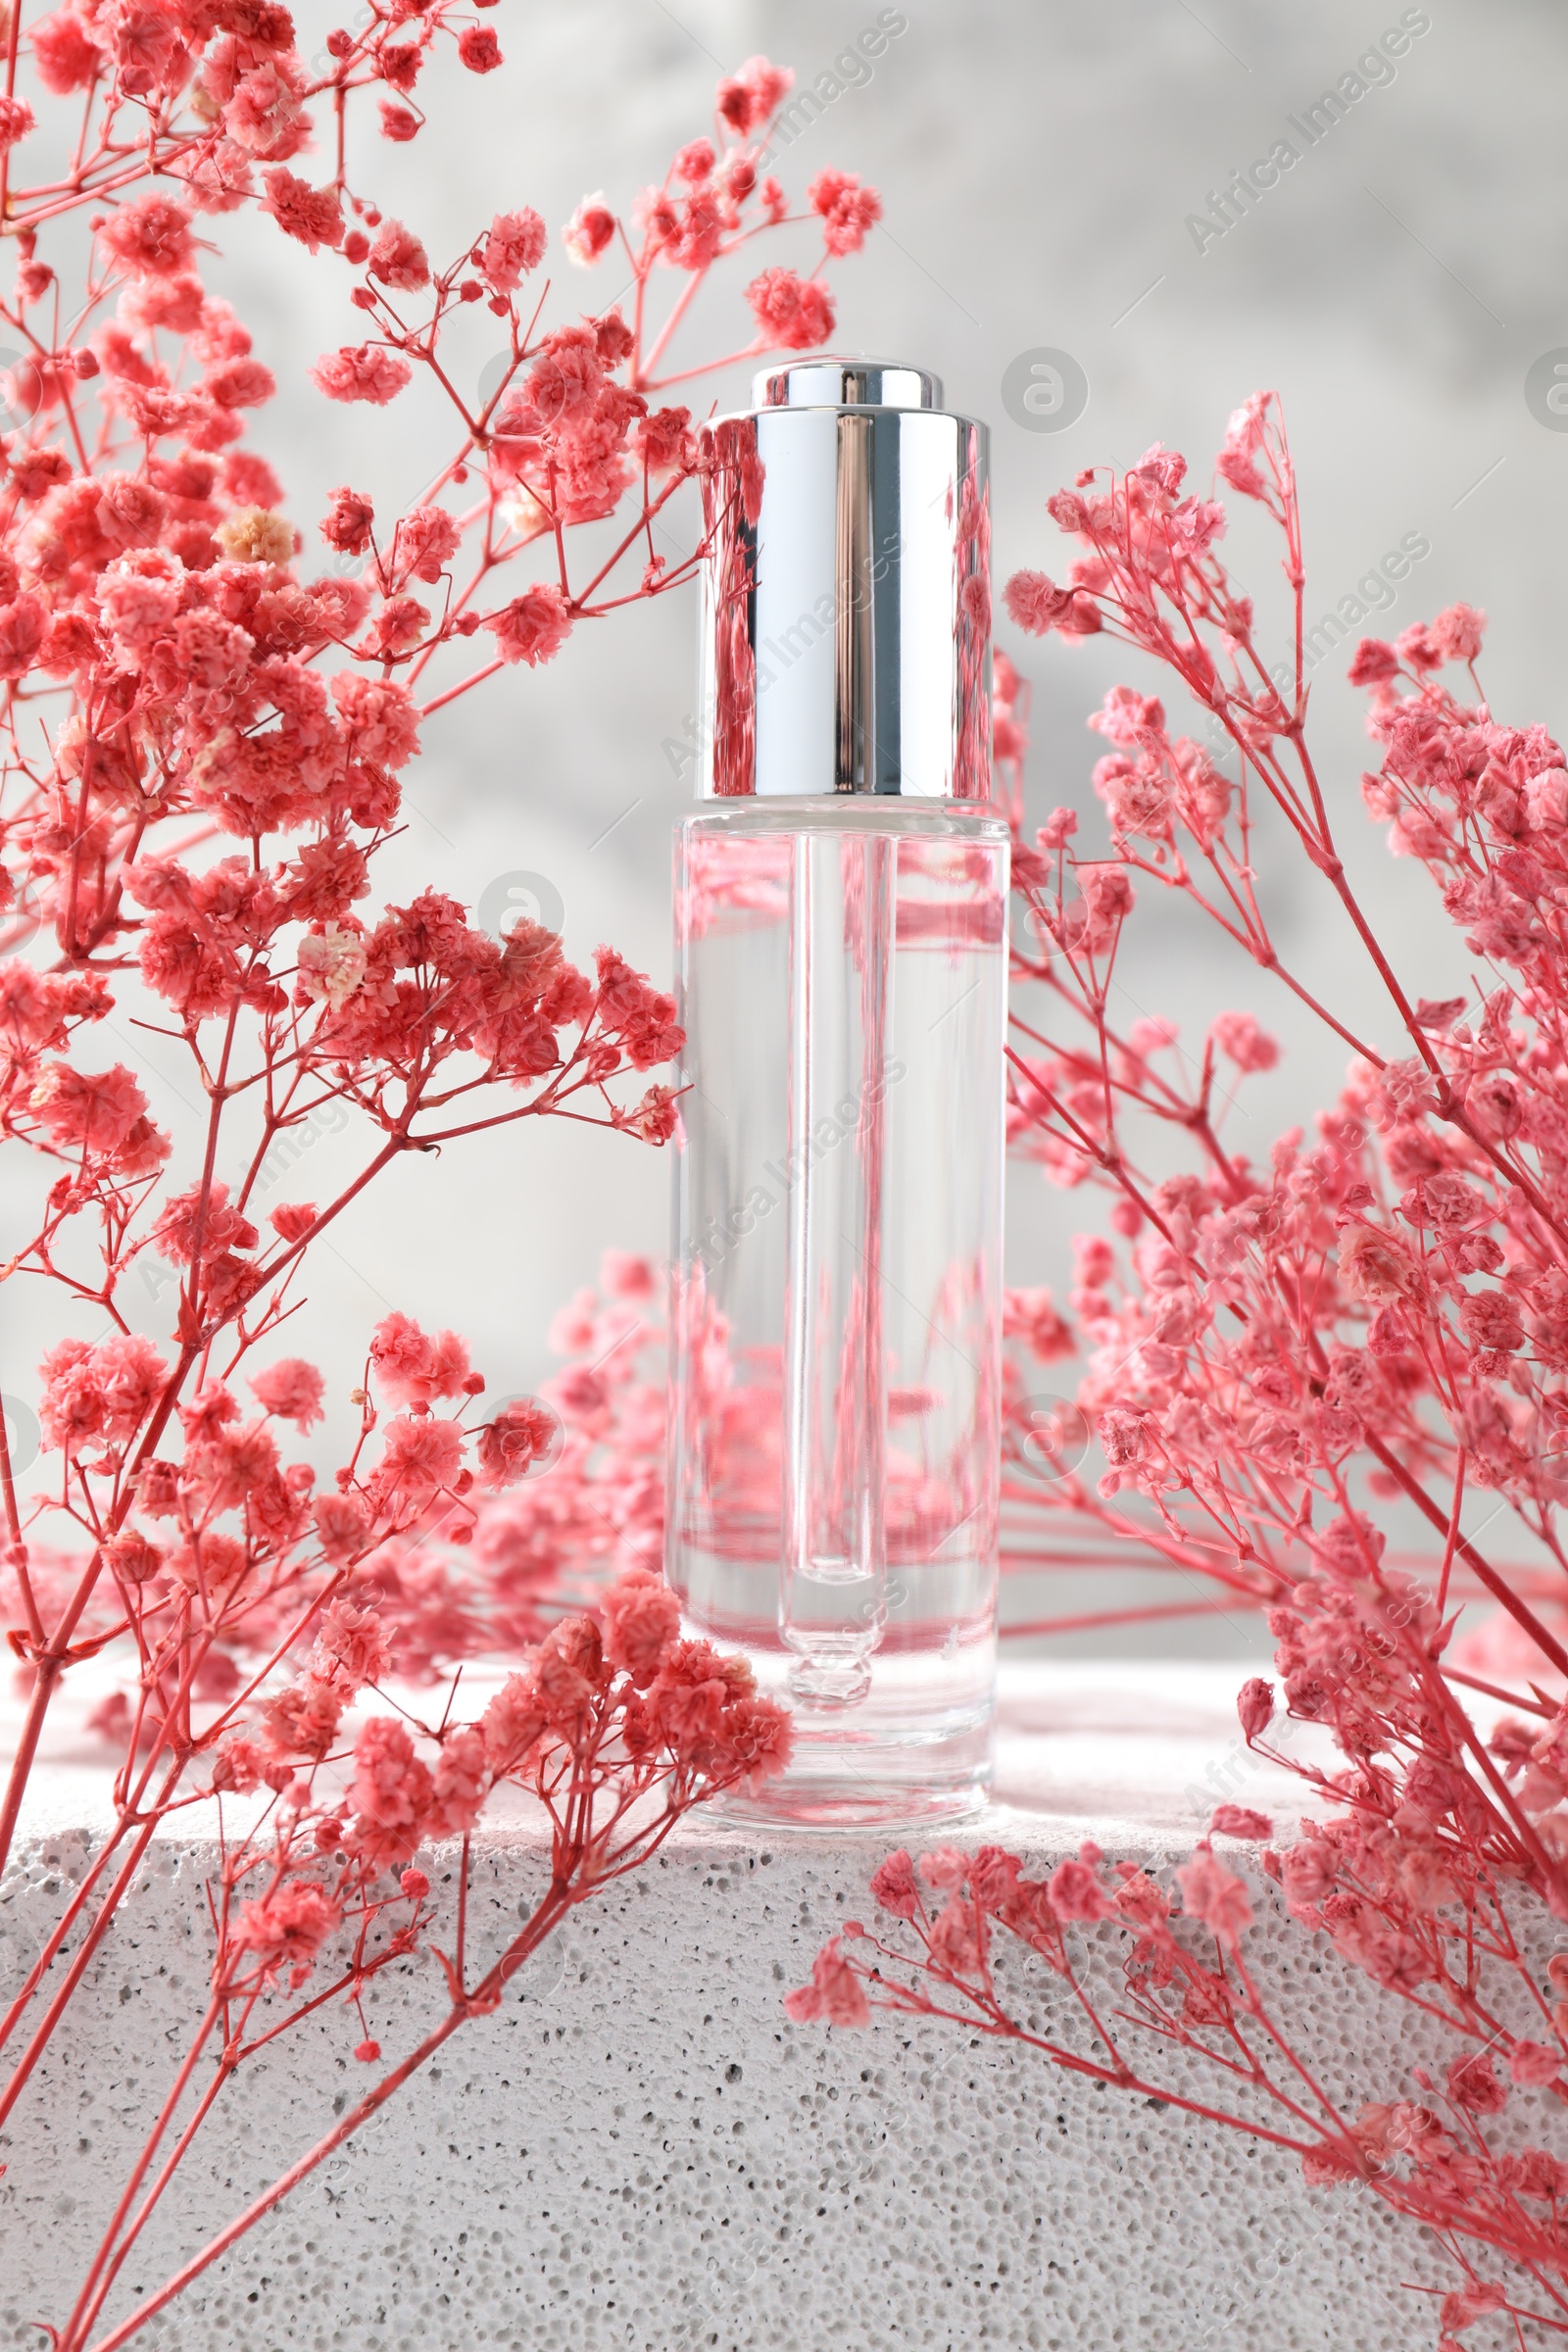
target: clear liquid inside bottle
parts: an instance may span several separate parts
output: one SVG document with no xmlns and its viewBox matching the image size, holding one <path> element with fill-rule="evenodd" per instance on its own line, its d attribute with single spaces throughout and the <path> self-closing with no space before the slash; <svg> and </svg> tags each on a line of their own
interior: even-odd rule
<svg viewBox="0 0 1568 2352">
<path fill-rule="evenodd" d="M 998 818 L 945 805 L 852 797 L 712 806 L 678 826 L 675 886 L 679 1012 L 687 1033 L 677 1143 L 667 1566 L 690 1632 L 748 1654 L 763 1690 L 792 1706 L 797 1752 L 787 1777 L 736 1808 L 824 1824 L 951 1814 L 976 1802 L 988 1777 L 995 1677 L 1007 827 Z"/>
</svg>

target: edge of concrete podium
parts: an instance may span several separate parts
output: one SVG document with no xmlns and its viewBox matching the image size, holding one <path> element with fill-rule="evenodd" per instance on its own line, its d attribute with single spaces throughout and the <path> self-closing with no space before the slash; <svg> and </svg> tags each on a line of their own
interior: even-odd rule
<svg viewBox="0 0 1568 2352">
<path fill-rule="evenodd" d="M 1027 2048 L 932 2022 L 881 2018 L 861 2034 L 789 2025 L 780 1998 L 842 1919 L 871 1910 L 866 1879 L 895 1838 L 744 1831 L 696 1821 L 648 1867 L 574 1913 L 494 2018 L 474 2025 L 144 2333 L 148 2346 L 366 2352 L 484 2346 L 878 2352 L 884 2347 L 1129 2348 L 1151 2352 L 1428 2352 L 1436 2333 L 1430 2288 L 1450 2282 L 1435 2247 L 1359 2191 L 1307 2191 L 1295 2161 L 1236 2134 L 1057 2073 Z M 0 2347 L 39 2344 L 34 2322 L 57 2317 L 117 2180 L 166 2087 L 209 1962 L 202 1886 L 212 1861 L 211 1826 L 189 1817 L 161 1838 L 88 1980 L 69 2048 L 43 2067 L 0 2144 Z M 1094 1837 L 1106 1850 L 1161 1865 L 1180 1859 L 1221 1793 L 1273 1812 L 1283 1834 L 1297 1814 L 1297 1784 L 1246 1756 L 1233 1708 L 1243 1666 L 1109 1661 L 1004 1668 L 995 1804 L 954 1842 L 1009 1842 L 1039 1865 Z M 228 2110 L 205 2126 L 179 2195 L 145 2240 L 115 2309 L 127 2310 L 319 2134 L 364 2082 L 353 2017 L 329 2007 L 253 2061 Z M 1285 1920 L 1264 1886 L 1248 1959 L 1333 2084 L 1360 2097 L 1399 2095 L 1415 2059 L 1407 2011 Z M 69 1723 L 38 1776 L 16 1861 L 0 1893 L 0 1995 L 102 1829 L 106 1773 Z M 477 1838 L 469 1919 L 498 1937 L 544 1883 L 539 1831 L 517 1820 Z M 392 2058 L 440 2013 L 434 1969 L 414 1963 L 373 1988 L 370 2028 Z M 1055 1981 L 1029 1955 L 1006 1961 L 1020 2003 L 1051 2018 Z"/>
</svg>

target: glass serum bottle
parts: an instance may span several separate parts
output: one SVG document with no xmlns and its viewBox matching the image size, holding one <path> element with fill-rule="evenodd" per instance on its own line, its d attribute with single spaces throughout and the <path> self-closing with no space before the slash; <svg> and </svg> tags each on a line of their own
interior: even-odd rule
<svg viewBox="0 0 1568 2352">
<path fill-rule="evenodd" d="M 995 1690 L 1008 827 L 987 808 L 990 780 L 989 500 L 986 427 L 944 411 L 936 378 L 902 365 L 810 358 L 758 378 L 753 412 L 708 424 L 699 809 L 677 826 L 674 896 L 679 1017 L 686 1031 L 675 1152 L 667 1570 L 690 1633 L 748 1656 L 763 1691 L 791 1705 L 796 1746 L 788 1773 L 728 1809 L 821 1826 L 939 1817 L 971 1809 L 987 1788 Z"/>
</svg>

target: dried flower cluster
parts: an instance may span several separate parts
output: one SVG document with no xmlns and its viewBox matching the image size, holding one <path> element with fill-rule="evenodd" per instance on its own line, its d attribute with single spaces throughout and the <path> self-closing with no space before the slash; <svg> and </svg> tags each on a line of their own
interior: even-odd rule
<svg viewBox="0 0 1568 2352">
<path fill-rule="evenodd" d="M 1049 504 L 1075 550 L 1064 581 L 1029 571 L 1007 583 L 1006 609 L 1031 633 L 1108 634 L 1155 660 L 1200 710 L 1211 745 L 1173 732 L 1155 695 L 1116 686 L 1090 722 L 1107 741 L 1093 780 L 1109 821 L 1109 852 L 1077 854 L 1078 812 L 1059 808 L 1015 859 L 1025 906 L 1010 1060 L 1013 1144 L 1055 1184 L 1105 1190 L 1113 1238 L 1081 1237 L 1069 1324 L 1042 1295 L 1024 1333 L 1042 1359 L 1084 1350 L 1078 1404 L 1098 1428 L 1103 1474 L 1080 1477 L 1064 1431 L 1012 1425 L 1012 1493 L 1068 1546 L 1103 1538 L 1268 1614 L 1278 1681 L 1250 1680 L 1238 1701 L 1247 1744 L 1299 1778 L 1313 1809 L 1294 1842 L 1276 1846 L 1268 1818 L 1231 1802 L 1175 1879 L 1088 1850 L 1037 1884 L 1008 1853 L 894 1855 L 873 1883 L 888 1934 L 850 1928 L 823 1952 L 791 2014 L 858 2025 L 877 2006 L 946 2015 L 1037 2044 L 1057 2064 L 1184 2106 L 1159 2066 L 1172 2044 L 1211 2070 L 1215 2098 L 1196 2111 L 1298 2151 L 1310 2183 L 1355 2182 L 1438 2234 L 1463 2273 L 1440 2312 L 1444 2352 L 1492 2313 L 1520 2344 L 1568 2328 L 1567 1967 L 1544 1931 L 1568 1916 L 1568 1648 L 1563 1642 L 1563 1430 L 1568 1427 L 1568 764 L 1544 728 L 1499 724 L 1476 682 L 1485 616 L 1462 605 L 1354 654 L 1381 763 L 1361 789 L 1393 851 L 1427 867 L 1478 974 L 1471 995 L 1428 999 L 1381 948 L 1348 879 L 1306 731 L 1300 531 L 1291 461 L 1272 397 L 1256 396 L 1233 416 L 1217 472 L 1278 526 L 1294 618 L 1295 690 L 1279 690 L 1260 651 L 1253 608 L 1220 561 L 1225 506 L 1184 491 L 1184 461 L 1157 446 L 1120 479 L 1085 474 Z M 1117 1021 L 1112 975 L 1140 889 L 1179 893 L 1333 1029 L 1354 1055 L 1340 1099 L 1255 1164 L 1220 1137 L 1219 1095 L 1280 1051 L 1250 1011 L 1221 1015 L 1195 1056 L 1163 1020 Z M 1213 1837 L 1256 1842 L 1251 1861 L 1305 1936 L 1411 2005 L 1410 2052 L 1347 2084 L 1341 2060 L 1289 2042 L 1245 1960 L 1258 1884 L 1213 1850 Z M 1251 843 L 1259 826 L 1286 829 L 1364 951 L 1382 1005 L 1363 1021 L 1315 1000 L 1278 952 L 1257 889 Z M 1047 2031 L 1026 2027 L 991 1972 L 998 1930 L 1037 1952 L 1055 1981 Z M 1342 1761 L 1320 1769 L 1269 1732 L 1282 1716 L 1329 1733 Z M 1003 754 L 1020 756 L 1021 695 L 1004 675 Z M 1156 1136 L 1188 1165 L 1156 1181 L 1144 1173 Z M 1395 1564 L 1411 1523 L 1424 1524 L 1428 1556 Z M 1466 1601 L 1491 1614 L 1478 1635 L 1454 1634 Z M 1102 1991 L 1107 1940 L 1121 1944 L 1120 1983 Z M 1509 1526 L 1524 1566 L 1493 1543 Z"/>
<path fill-rule="evenodd" d="M 562 231 L 573 264 L 623 253 L 632 298 L 583 318 L 546 323 L 548 227 L 519 203 L 444 260 L 349 176 L 348 110 L 375 99 L 386 163 L 422 129 L 420 94 L 503 65 L 496 31 L 454 0 L 372 0 L 308 63 L 288 10 L 268 0 L 69 0 L 49 13 L 11 9 L 0 122 L 0 214 L 18 252 L 0 514 L 0 1121 L 20 1175 L 4 1279 L 37 1286 L 59 1311 L 35 1396 L 43 1467 L 27 1479 L 0 1431 L 0 1602 L 27 1706 L 0 1799 L 0 1866 L 9 1856 L 49 1713 L 74 1666 L 102 1651 L 124 1665 L 96 1728 L 120 1748 L 114 1822 L 1 2020 L 0 2126 L 73 2025 L 74 1998 L 173 1808 L 216 1797 L 223 1826 L 209 2002 L 172 2067 L 167 2104 L 128 2181 L 104 2185 L 104 2232 L 73 2311 L 39 2316 L 59 2352 L 117 2344 L 390 2094 L 435 2044 L 403 2055 L 328 2135 L 136 2313 L 124 2314 L 121 2266 L 249 2053 L 322 2001 L 357 2007 L 391 1957 L 438 1950 L 452 1998 L 442 2035 L 484 2012 L 564 1910 L 645 1857 L 691 1803 L 778 1767 L 788 1729 L 737 1667 L 677 1640 L 669 1596 L 636 1567 L 568 1617 L 567 1544 L 548 1532 L 572 1480 L 526 1484 L 563 1443 L 558 1414 L 533 1397 L 487 1409 L 464 1341 L 391 1313 L 368 1340 L 355 1444 L 329 1478 L 305 1456 L 326 1401 L 320 1371 L 281 1348 L 318 1241 L 399 1156 L 524 1117 L 572 1116 L 657 1145 L 670 1134 L 674 1003 L 607 946 L 584 973 L 538 923 L 493 938 L 440 891 L 376 904 L 373 860 L 399 825 L 400 781 L 435 712 L 504 666 L 552 661 L 576 625 L 689 579 L 699 556 L 656 553 L 652 524 L 700 463 L 688 410 L 659 403 L 681 321 L 714 266 L 794 220 L 831 261 L 858 249 L 880 213 L 875 192 L 824 171 L 796 214 L 760 161 L 791 75 L 757 58 L 719 84 L 712 122 L 623 220 L 598 195 Z M 246 428 L 276 380 L 211 277 L 216 220 L 249 207 L 276 224 L 278 259 L 343 272 L 344 340 L 312 369 L 321 395 L 381 409 L 421 376 L 452 422 L 411 508 L 345 485 L 306 539 Z M 531 1789 L 554 1827 L 552 1890 L 519 1937 L 482 1957 L 439 1906 L 414 1857 L 429 1839 L 466 1839 L 492 1787 Z M 417 1683 L 458 1659 L 524 1649 L 527 1662 L 477 1722 L 364 1712 L 388 1676 Z M 270 1152 L 328 1107 L 363 1140 L 357 1173 L 329 1200 L 262 1206 Z M 834 323 L 826 278 L 774 266 L 752 279 L 749 354 L 807 348 Z M 201 1119 L 176 1148 L 121 1042 L 141 1023 L 181 1062 Z M 506 349 L 478 401 L 449 331 L 478 305 Z M 634 1561 L 658 1505 L 621 1492 L 599 1551 Z M 613 1314 L 628 1337 L 652 1278 L 624 1265 Z M 573 533 L 617 516 L 583 564 Z"/>
</svg>

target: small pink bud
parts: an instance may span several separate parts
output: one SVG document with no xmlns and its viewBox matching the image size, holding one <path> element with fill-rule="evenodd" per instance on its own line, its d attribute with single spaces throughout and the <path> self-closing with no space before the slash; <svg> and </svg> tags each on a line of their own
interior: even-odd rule
<svg viewBox="0 0 1568 2352">
<path fill-rule="evenodd" d="M 357 2045 L 353 2053 L 356 2059 L 367 2064 L 377 2062 L 381 2056 L 379 2043 L 371 2038 L 367 2038 Z"/>
<path fill-rule="evenodd" d="M 1256 1739 L 1269 1725 L 1275 1711 L 1275 1701 L 1272 1684 L 1261 1678 L 1251 1678 L 1244 1686 L 1238 1696 L 1238 1713 L 1245 1736 L 1250 1742 Z"/>
</svg>

